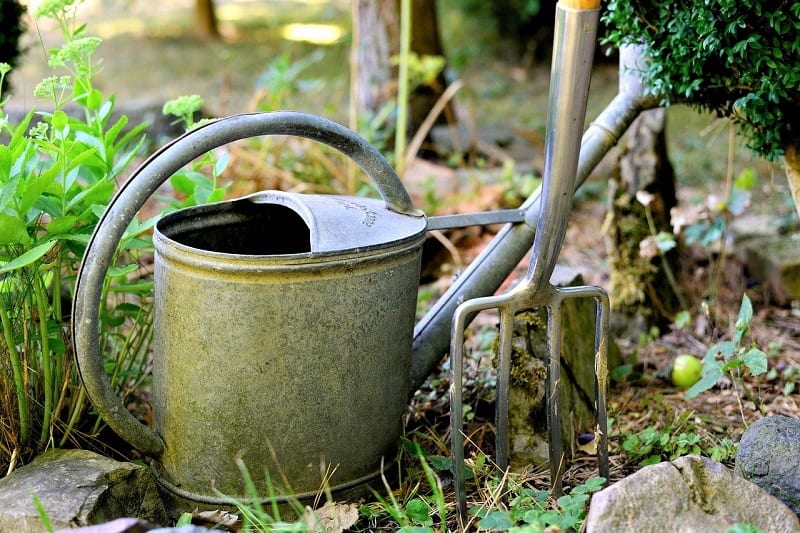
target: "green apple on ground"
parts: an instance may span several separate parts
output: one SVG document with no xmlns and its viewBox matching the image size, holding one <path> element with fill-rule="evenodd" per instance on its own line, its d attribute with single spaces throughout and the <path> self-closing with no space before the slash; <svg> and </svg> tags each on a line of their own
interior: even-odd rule
<svg viewBox="0 0 800 533">
<path fill-rule="evenodd" d="M 700 380 L 702 372 L 702 365 L 700 360 L 695 356 L 688 354 L 681 354 L 675 358 L 671 374 L 673 385 L 682 389 L 687 389 Z"/>
</svg>

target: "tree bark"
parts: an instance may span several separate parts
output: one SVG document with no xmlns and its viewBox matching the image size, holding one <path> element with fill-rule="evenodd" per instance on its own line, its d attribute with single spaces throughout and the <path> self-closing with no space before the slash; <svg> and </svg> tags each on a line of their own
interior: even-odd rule
<svg viewBox="0 0 800 533">
<path fill-rule="evenodd" d="M 391 62 L 391 57 L 399 52 L 399 34 L 400 20 L 396 0 L 353 0 L 353 27 L 354 35 L 351 65 L 354 76 L 351 91 L 351 104 L 358 115 L 375 115 L 389 102 L 393 99 L 396 93 L 396 77 Z"/>
<path fill-rule="evenodd" d="M 797 211 L 800 216 L 800 147 L 793 145 L 788 145 L 784 151 L 784 170 L 786 174 L 792 196 Z"/>
<path fill-rule="evenodd" d="M 215 11 L 214 0 L 195 0 L 197 28 L 200 35 L 205 38 L 217 38 L 220 36 L 218 27 L 218 23 Z"/>
<path fill-rule="evenodd" d="M 615 311 L 644 320 L 639 325 L 648 328 L 653 325 L 662 326 L 671 322 L 679 307 L 680 298 L 669 283 L 659 254 L 643 254 L 640 244 L 657 232 L 671 232 L 670 209 L 677 204 L 674 173 L 666 148 L 666 109 L 660 108 L 643 112 L 628 129 L 628 141 L 618 165 L 618 176 L 612 180 L 609 196 L 611 201 L 604 229 L 607 236 L 610 275 L 610 291 L 612 306 Z M 639 191 L 649 193 L 651 199 L 646 206 L 636 198 Z M 666 261 L 672 257 L 668 253 Z"/>
<path fill-rule="evenodd" d="M 350 54 L 353 74 L 351 94 L 351 105 L 359 115 L 376 116 L 385 105 L 395 99 L 397 94 L 397 70 L 392 63 L 392 58 L 398 54 L 400 49 L 400 13 L 398 0 L 353 0 L 354 51 Z M 439 34 L 436 2 L 429 0 L 412 0 L 411 51 L 419 56 L 428 55 L 445 56 Z M 445 88 L 444 76 L 441 72 L 433 87 L 425 86 L 415 88 L 409 99 L 410 112 L 409 129 L 415 131 L 426 117 Z"/>
<path fill-rule="evenodd" d="M 437 8 L 437 2 L 429 0 L 412 0 L 412 26 L 411 47 L 412 51 L 419 56 L 445 56 L 440 37 Z M 417 130 L 428 115 L 446 88 L 446 82 L 443 69 L 437 76 L 432 84 L 416 87 L 410 95 L 409 102 L 409 126 L 412 133 Z M 440 116 L 437 122 L 444 123 L 444 118 L 450 111 L 449 106 L 445 114 Z"/>
</svg>

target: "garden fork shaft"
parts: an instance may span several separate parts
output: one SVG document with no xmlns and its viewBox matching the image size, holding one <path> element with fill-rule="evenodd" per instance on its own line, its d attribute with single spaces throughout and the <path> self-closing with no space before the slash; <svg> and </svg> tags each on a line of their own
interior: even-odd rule
<svg viewBox="0 0 800 533">
<path fill-rule="evenodd" d="M 542 205 L 537 224 L 530 265 L 525 277 L 519 284 L 504 295 L 478 298 L 462 303 L 455 311 L 452 322 L 451 347 L 451 426 L 455 484 L 460 521 L 464 518 L 466 510 L 463 451 L 462 389 L 464 329 L 468 319 L 481 310 L 499 309 L 501 322 L 498 354 L 496 414 L 497 464 L 502 470 L 508 467 L 508 395 L 514 314 L 523 310 L 546 307 L 548 311 L 548 356 L 547 403 L 552 489 L 557 494 L 561 491 L 562 455 L 558 393 L 560 380 L 561 308 L 566 298 L 593 297 L 597 302 L 595 338 L 596 428 L 600 474 L 606 477 L 608 469 L 605 402 L 608 317 L 608 297 L 602 289 L 595 287 L 556 288 L 549 282 L 565 236 L 568 216 L 575 189 L 581 136 L 583 131 L 599 14 L 599 0 L 561 0 L 556 7 L 554 49 L 551 72 L 542 192 Z"/>
</svg>

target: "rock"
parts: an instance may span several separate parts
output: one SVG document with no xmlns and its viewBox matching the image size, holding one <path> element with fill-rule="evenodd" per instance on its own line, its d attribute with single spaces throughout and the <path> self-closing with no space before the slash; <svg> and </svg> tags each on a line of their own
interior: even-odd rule
<svg viewBox="0 0 800 533">
<path fill-rule="evenodd" d="M 137 517 L 153 523 L 167 523 L 167 516 L 155 483 L 148 468 L 131 463 L 116 461 L 85 450 L 51 450 L 39 456 L 31 463 L 18 469 L 10 475 L 0 480 L 0 531 L 27 532 L 46 531 L 32 497 L 33 493 L 38 498 L 53 528 L 58 529 L 97 524 L 123 517 Z"/>
<path fill-rule="evenodd" d="M 774 415 L 760 419 L 749 427 L 742 436 L 736 456 L 736 473 L 756 484 L 788 505 L 796 514 L 800 514 L 800 420 L 780 415 Z"/>
<path fill-rule="evenodd" d="M 745 253 L 747 266 L 751 276 L 763 284 L 777 305 L 785 305 L 794 300 L 800 300 L 800 234 L 794 234 L 769 238 L 753 239 L 747 242 L 745 246 Z"/>
<path fill-rule="evenodd" d="M 454 127 L 447 125 L 442 125 L 432 128 L 430 136 L 439 155 L 464 154 L 475 153 L 493 162 L 503 162 L 510 159 L 526 170 L 538 166 L 532 164 L 532 160 L 539 164 L 542 153 L 541 146 L 535 146 L 525 137 L 524 132 L 515 131 L 505 125 L 499 124 L 481 124 L 480 128 L 476 128 L 464 123 L 459 123 Z"/>
<path fill-rule="evenodd" d="M 772 532 L 780 533 L 800 531 L 800 520 L 787 506 L 756 485 L 738 476 L 730 469 L 705 457 L 691 455 L 646 467 L 593 495 L 585 525 L 587 533 L 599 532 L 655 531 L 721 533 L 736 524 L 750 524 L 765 533 Z"/>
<path fill-rule="evenodd" d="M 55 533 L 157 533 L 204 533 L 212 530 L 200 526 L 188 525 L 177 527 L 162 528 L 140 519 L 132 518 L 121 518 L 106 523 L 92 526 L 88 526 L 75 529 L 68 529 L 56 531 Z"/>
</svg>

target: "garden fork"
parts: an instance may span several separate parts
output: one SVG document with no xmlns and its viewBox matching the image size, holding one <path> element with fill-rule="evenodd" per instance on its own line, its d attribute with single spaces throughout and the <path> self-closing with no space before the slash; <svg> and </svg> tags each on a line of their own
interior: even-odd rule
<svg viewBox="0 0 800 533">
<path fill-rule="evenodd" d="M 593 297 L 597 305 L 595 331 L 595 395 L 597 455 L 600 475 L 608 478 L 608 455 L 606 398 L 609 301 L 605 290 L 592 286 L 557 288 L 549 282 L 565 236 L 568 216 L 575 189 L 580 143 L 585 117 L 599 14 L 599 0 L 560 0 L 556 9 L 555 32 L 548 110 L 542 192 L 542 207 L 537 223 L 530 265 L 524 279 L 505 294 L 471 299 L 459 305 L 452 318 L 451 349 L 451 431 L 454 480 L 459 517 L 462 524 L 466 514 L 462 393 L 464 329 L 475 313 L 496 308 L 500 313 L 496 406 L 496 464 L 502 471 L 508 467 L 508 400 L 514 315 L 519 311 L 544 307 L 548 310 L 547 344 L 548 367 L 546 393 L 551 481 L 553 493 L 560 494 L 563 462 L 560 415 L 558 411 L 561 343 L 561 308 L 566 299 Z"/>
</svg>

